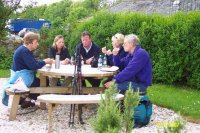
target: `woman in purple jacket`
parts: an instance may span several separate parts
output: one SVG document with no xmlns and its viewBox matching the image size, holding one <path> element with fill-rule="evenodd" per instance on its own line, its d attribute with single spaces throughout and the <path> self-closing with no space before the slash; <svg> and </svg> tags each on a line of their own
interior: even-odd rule
<svg viewBox="0 0 200 133">
<path fill-rule="evenodd" d="M 113 54 L 114 64 L 119 67 L 124 69 L 116 75 L 114 76 L 113 80 L 104 84 L 105 87 L 108 88 L 115 82 L 120 93 L 124 94 L 127 89 L 128 89 L 130 82 L 134 91 L 140 90 L 139 91 L 143 93 L 147 92 L 146 91 L 146 88 L 152 84 L 152 66 L 150 58 L 150 56 L 147 51 L 141 48 L 139 44 L 139 39 L 136 35 L 132 34 L 128 35 L 126 35 L 124 41 L 124 48 L 125 52 L 128 52 L 127 56 L 121 59 L 119 57 L 118 52 L 119 54 L 119 49 L 113 49 Z"/>
</svg>

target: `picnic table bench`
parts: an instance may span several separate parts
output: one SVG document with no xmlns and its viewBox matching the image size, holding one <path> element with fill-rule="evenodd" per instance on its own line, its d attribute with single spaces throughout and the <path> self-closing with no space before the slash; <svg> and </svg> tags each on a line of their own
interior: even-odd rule
<svg viewBox="0 0 200 133">
<path fill-rule="evenodd" d="M 42 95 L 37 98 L 38 101 L 47 103 L 48 105 L 48 123 L 49 125 L 48 132 L 51 132 L 52 128 L 52 119 L 53 105 L 58 104 L 95 104 L 100 102 L 101 98 L 105 98 L 105 96 L 104 94 L 88 95 L 66 95 L 50 94 L 45 94 L 47 95 Z M 123 100 L 124 96 L 125 95 L 119 94 L 117 94 L 115 98 L 116 101 Z"/>
<path fill-rule="evenodd" d="M 72 87 L 66 87 L 57 86 L 53 87 L 30 87 L 30 90 L 28 91 L 15 91 L 7 89 L 6 92 L 9 95 L 13 95 L 13 101 L 11 105 L 10 115 L 9 116 L 9 120 L 15 120 L 16 118 L 18 107 L 20 99 L 20 96 L 32 93 L 41 94 L 49 94 L 47 93 L 54 94 L 71 94 L 72 90 Z M 99 94 L 104 92 L 105 88 L 101 87 L 83 87 L 83 94 Z M 43 108 L 44 110 L 44 107 L 40 107 Z"/>
</svg>

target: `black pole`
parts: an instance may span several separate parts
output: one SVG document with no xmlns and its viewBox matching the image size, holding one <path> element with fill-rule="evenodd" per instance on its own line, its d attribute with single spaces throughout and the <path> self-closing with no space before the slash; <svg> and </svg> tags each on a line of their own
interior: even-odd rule
<svg viewBox="0 0 200 133">
<path fill-rule="evenodd" d="M 77 63 L 76 52 L 75 54 L 74 69 L 74 76 L 72 84 L 73 89 L 72 87 L 72 93 L 70 94 L 75 95 L 76 94 L 77 82 L 77 74 L 76 76 Z M 75 104 L 71 104 L 70 113 L 69 127 L 72 126 L 74 126 L 74 122 L 75 108 Z"/>
<path fill-rule="evenodd" d="M 77 64 L 78 62 L 77 69 L 77 76 L 78 74 L 77 78 L 78 76 L 77 81 L 77 86 L 78 90 L 77 94 L 80 95 L 82 95 L 82 78 L 81 63 L 81 59 L 80 46 L 77 50 L 78 53 L 77 58 Z M 84 124 L 83 120 L 82 119 L 82 106 L 84 105 L 80 104 L 78 106 L 78 120 L 80 124 Z"/>
<path fill-rule="evenodd" d="M 82 80 L 81 65 L 81 59 L 80 48 L 79 46 L 76 50 L 75 60 L 74 75 L 73 84 L 72 95 L 81 95 L 82 93 Z M 70 115 L 69 127 L 72 126 L 74 126 L 74 122 L 75 108 L 75 104 L 71 104 Z M 78 107 L 78 120 L 81 124 L 85 124 L 84 123 L 82 119 L 82 105 L 79 104 Z"/>
</svg>

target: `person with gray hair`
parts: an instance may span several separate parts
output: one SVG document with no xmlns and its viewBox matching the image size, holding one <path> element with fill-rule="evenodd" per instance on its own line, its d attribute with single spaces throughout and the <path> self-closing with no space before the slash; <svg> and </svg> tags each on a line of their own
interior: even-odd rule
<svg viewBox="0 0 200 133">
<path fill-rule="evenodd" d="M 27 87 L 36 87 L 40 86 L 40 79 L 36 77 L 36 71 L 41 68 L 47 64 L 51 64 L 54 62 L 49 58 L 48 58 L 41 60 L 36 60 L 35 55 L 34 57 L 33 51 L 37 49 L 39 45 L 39 43 L 40 35 L 36 33 L 30 32 L 28 32 L 23 38 L 24 44 L 18 47 L 14 53 L 12 62 L 11 71 L 10 77 L 4 85 L 2 89 L 2 103 L 7 106 L 8 106 L 8 100 L 9 98 L 7 94 L 6 93 L 6 89 L 14 85 L 20 76 L 21 77 Z M 32 99 L 36 100 L 38 95 L 36 94 L 29 94 L 29 96 L 24 98 L 24 97 L 20 99 L 20 104 L 22 108 L 26 108 L 31 106 L 35 106 L 35 103 L 30 99 Z"/>
<path fill-rule="evenodd" d="M 130 83 L 131 83 L 132 87 L 135 90 L 133 91 L 138 91 L 145 94 L 146 92 L 147 87 L 152 85 L 152 66 L 149 53 L 144 49 L 142 48 L 141 47 L 139 43 L 139 39 L 137 35 L 133 34 L 128 34 L 130 35 L 126 35 L 124 39 L 124 48 L 125 52 L 128 52 L 127 56 L 121 59 L 120 59 L 118 54 L 119 52 L 119 50 L 117 49 L 113 49 L 113 53 L 114 63 L 115 65 L 121 68 L 123 68 L 123 70 L 116 75 L 114 76 L 113 80 L 106 83 L 103 85 L 107 88 L 111 87 L 111 85 L 115 82 L 120 93 L 124 94 L 128 88 Z"/>
</svg>

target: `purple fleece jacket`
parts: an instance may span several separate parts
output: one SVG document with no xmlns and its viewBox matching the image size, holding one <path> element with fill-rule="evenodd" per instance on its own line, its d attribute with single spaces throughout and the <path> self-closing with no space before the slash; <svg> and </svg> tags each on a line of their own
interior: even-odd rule
<svg viewBox="0 0 200 133">
<path fill-rule="evenodd" d="M 114 75 L 114 79 L 116 80 L 116 83 L 121 83 L 125 81 L 135 82 L 138 83 L 142 84 L 146 86 L 148 86 L 152 85 L 152 65 L 150 60 L 150 56 L 147 51 L 141 48 L 140 45 L 137 45 L 132 56 L 130 53 L 125 57 L 120 60 L 119 56 L 118 55 L 114 56 L 114 64 L 119 67 L 123 67 L 124 69 L 119 73 L 115 76 Z"/>
</svg>

